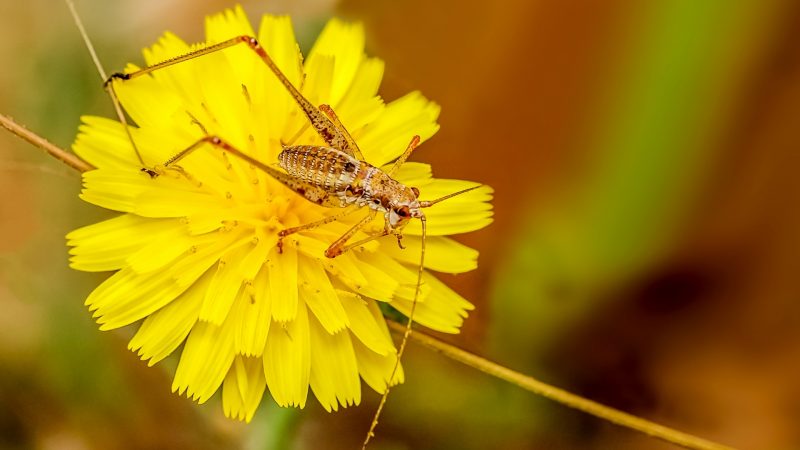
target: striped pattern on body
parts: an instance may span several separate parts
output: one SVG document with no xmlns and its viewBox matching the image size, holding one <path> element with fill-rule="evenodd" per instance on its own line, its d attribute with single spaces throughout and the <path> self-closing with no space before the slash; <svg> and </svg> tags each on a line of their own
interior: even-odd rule
<svg viewBox="0 0 800 450">
<path fill-rule="evenodd" d="M 341 192 L 349 186 L 354 184 L 363 163 L 343 152 L 333 148 L 318 146 L 293 146 L 285 147 L 278 157 L 279 164 L 291 176 L 308 183 L 322 188 L 330 192 Z"/>
</svg>

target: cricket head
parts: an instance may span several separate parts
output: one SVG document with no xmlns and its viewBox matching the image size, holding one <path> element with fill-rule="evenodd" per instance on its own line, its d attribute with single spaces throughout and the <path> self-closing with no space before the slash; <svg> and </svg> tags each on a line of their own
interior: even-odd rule
<svg viewBox="0 0 800 450">
<path fill-rule="evenodd" d="M 389 206 L 386 210 L 386 219 L 392 230 L 399 231 L 403 229 L 412 218 L 424 218 L 424 214 L 421 209 L 422 207 L 418 199 L 419 191 L 416 187 L 404 187 L 400 195 L 396 197 L 396 200 L 390 202 Z"/>
</svg>

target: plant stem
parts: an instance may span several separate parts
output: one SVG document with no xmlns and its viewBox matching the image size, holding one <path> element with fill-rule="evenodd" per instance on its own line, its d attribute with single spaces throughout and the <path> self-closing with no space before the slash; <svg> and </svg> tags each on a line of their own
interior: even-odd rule
<svg viewBox="0 0 800 450">
<path fill-rule="evenodd" d="M 530 392 L 547 398 L 572 408 L 622 426 L 688 449 L 701 450 L 734 450 L 730 447 L 716 443 L 654 423 L 576 395 L 564 390 L 547 384 L 444 342 L 415 329 L 409 338 L 456 361 L 460 362 L 490 375 L 518 386 Z M 405 325 L 390 321 L 387 323 L 394 332 L 401 333 L 405 330 Z"/>
<path fill-rule="evenodd" d="M 30 131 L 7 116 L 0 114 L 0 124 L 12 133 L 37 147 L 42 149 L 52 156 L 73 168 L 81 172 L 92 170 L 93 167 L 73 154 L 66 151 Z"/>
</svg>

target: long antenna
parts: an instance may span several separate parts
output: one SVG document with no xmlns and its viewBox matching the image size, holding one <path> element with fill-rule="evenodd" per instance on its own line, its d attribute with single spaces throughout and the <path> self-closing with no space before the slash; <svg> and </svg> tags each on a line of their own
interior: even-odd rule
<svg viewBox="0 0 800 450">
<path fill-rule="evenodd" d="M 396 360 L 390 376 L 387 382 L 386 389 L 381 398 L 379 405 L 362 446 L 362 450 L 365 450 L 369 442 L 374 435 L 374 431 L 377 426 L 379 418 L 388 397 L 392 381 L 394 378 L 399 367 L 402 356 L 412 330 L 413 318 L 421 287 L 422 278 L 424 267 L 426 235 L 426 220 L 425 216 L 420 216 L 422 231 L 421 250 L 417 278 L 417 283 L 413 302 L 408 316 L 408 320 L 400 346 L 398 350 Z"/>
<path fill-rule="evenodd" d="M 423 208 L 429 207 L 435 204 L 448 199 L 465 193 L 476 189 L 484 185 L 478 185 L 470 188 L 464 189 L 460 191 L 446 195 L 437 199 L 425 201 L 420 201 L 420 207 Z"/>
<path fill-rule="evenodd" d="M 124 125 L 125 131 L 136 155 L 142 166 L 145 166 L 143 159 L 135 143 L 128 123 L 113 87 L 113 83 L 111 83 L 98 57 L 94 47 L 85 29 L 75 6 L 72 0 L 65 0 L 75 23 L 82 37 L 97 70 L 112 101 L 117 116 L 120 122 Z"/>
</svg>

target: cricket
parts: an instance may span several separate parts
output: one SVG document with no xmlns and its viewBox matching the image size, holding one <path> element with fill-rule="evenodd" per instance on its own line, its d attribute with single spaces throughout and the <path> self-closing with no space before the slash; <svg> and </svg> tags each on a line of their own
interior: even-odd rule
<svg viewBox="0 0 800 450">
<path fill-rule="evenodd" d="M 102 84 L 112 102 L 118 119 L 125 127 L 127 136 L 141 166 L 140 170 L 154 179 L 171 170 L 186 175 L 178 163 L 200 149 L 219 151 L 243 161 L 273 178 L 300 196 L 320 207 L 342 209 L 338 213 L 313 222 L 278 230 L 277 250 L 282 253 L 285 237 L 320 227 L 367 208 L 367 213 L 325 250 L 324 257 L 333 258 L 373 240 L 393 235 L 402 250 L 403 228 L 415 218 L 421 221 L 421 243 L 413 301 L 391 375 L 388 380 L 394 379 L 412 328 L 414 312 L 420 293 L 425 262 L 426 218 L 423 210 L 437 203 L 480 187 L 479 185 L 430 200 L 421 200 L 419 188 L 404 185 L 392 177 L 420 143 L 420 135 L 412 136 L 406 149 L 386 171 L 367 162 L 357 144 L 331 106 L 324 104 L 316 106 L 309 101 L 278 67 L 254 36 L 242 35 L 130 72 L 117 72 L 107 76 L 72 1 L 65 0 L 80 33 L 100 75 L 106 81 Z M 200 122 L 194 121 L 206 135 L 165 161 L 151 165 L 143 159 L 136 145 L 123 109 L 114 89 L 115 83 L 132 83 L 136 79 L 162 69 L 235 46 L 245 46 L 268 67 L 302 111 L 311 126 L 327 145 L 305 145 L 281 141 L 282 149 L 276 161 L 271 164 L 257 159 L 238 149 L 218 136 L 209 134 Z M 350 242 L 357 233 L 374 219 L 379 212 L 383 215 L 384 223 L 383 231 L 354 242 Z M 361 448 L 366 448 L 372 437 L 390 390 L 388 382 Z"/>
<path fill-rule="evenodd" d="M 115 105 L 120 105 L 114 95 L 113 82 L 126 82 L 161 69 L 238 45 L 245 45 L 268 66 L 302 110 L 318 134 L 330 146 L 284 145 L 278 159 L 283 172 L 248 155 L 217 136 L 207 135 L 178 153 L 163 164 L 140 169 L 155 179 L 165 170 L 177 167 L 177 163 L 198 149 L 210 146 L 240 159 L 263 171 L 305 199 L 323 207 L 344 209 L 341 213 L 317 221 L 278 231 L 278 249 L 282 248 L 284 238 L 292 234 L 322 226 L 367 207 L 368 213 L 328 247 L 324 253 L 326 257 L 333 258 L 375 239 L 390 235 L 396 236 L 398 245 L 402 248 L 402 229 L 413 219 L 420 219 L 422 228 L 421 247 L 414 298 L 408 320 L 390 379 L 395 375 L 411 331 L 414 311 L 420 291 L 425 258 L 426 220 L 423 209 L 442 201 L 478 188 L 480 184 L 433 200 L 419 200 L 420 189 L 406 186 L 392 178 L 420 142 L 420 136 L 414 135 L 406 149 L 387 172 L 366 162 L 356 143 L 330 106 L 324 104 L 316 107 L 300 93 L 271 59 L 255 37 L 243 35 L 128 73 L 117 72 L 109 76 L 104 84 Z M 379 212 L 384 216 L 384 231 L 353 243 L 347 243 L 359 230 L 372 221 Z M 371 438 L 390 390 L 388 384 L 361 448 L 366 448 Z M 126 121 L 121 113 L 120 121 Z"/>
</svg>

